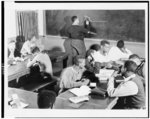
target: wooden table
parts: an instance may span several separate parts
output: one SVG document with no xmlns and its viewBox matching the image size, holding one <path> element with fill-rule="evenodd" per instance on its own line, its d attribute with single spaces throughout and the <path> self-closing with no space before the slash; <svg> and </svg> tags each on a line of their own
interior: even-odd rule
<svg viewBox="0 0 150 119">
<path fill-rule="evenodd" d="M 30 71 L 29 68 L 26 67 L 27 63 L 27 61 L 22 61 L 24 62 L 17 62 L 17 64 L 9 66 L 8 69 L 8 81 L 9 81 L 20 78 L 21 76 L 25 76 L 23 75 L 29 74 Z"/>
<path fill-rule="evenodd" d="M 30 71 L 26 66 L 27 64 L 27 60 L 22 62 L 17 62 L 17 64 L 9 66 L 8 69 L 8 81 L 9 81 L 20 78 L 20 77 L 26 75 L 27 73 L 28 75 Z M 67 54 L 63 52 L 53 51 L 54 52 L 49 52 L 48 54 L 52 60 L 56 60 L 58 62 L 59 61 L 63 61 L 63 67 L 64 69 L 67 65 L 67 59 L 68 55 Z"/>
<path fill-rule="evenodd" d="M 23 90 L 15 88 L 8 88 L 8 98 L 11 98 L 12 94 L 17 94 L 21 102 L 28 104 L 30 104 L 25 108 L 38 108 L 37 101 L 37 93 Z"/>
<path fill-rule="evenodd" d="M 87 102 L 82 102 L 78 104 L 75 104 L 69 101 L 70 96 L 71 97 L 75 97 L 74 93 L 73 95 L 68 89 L 67 91 L 62 93 L 57 97 L 53 108 L 56 109 L 111 109 L 116 103 L 118 98 L 110 98 L 110 97 L 103 99 L 92 99 L 89 95 L 89 101 Z"/>
</svg>

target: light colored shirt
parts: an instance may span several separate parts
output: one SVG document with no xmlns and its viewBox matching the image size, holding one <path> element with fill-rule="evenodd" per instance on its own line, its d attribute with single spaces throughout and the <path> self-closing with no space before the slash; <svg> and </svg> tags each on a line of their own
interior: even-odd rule
<svg viewBox="0 0 150 119">
<path fill-rule="evenodd" d="M 39 62 L 43 65 L 45 66 L 45 71 L 44 72 L 48 73 L 49 74 L 53 75 L 52 66 L 52 64 L 49 56 L 47 55 L 49 54 L 44 53 L 40 53 L 38 54 L 34 57 L 32 61 L 28 62 L 27 67 L 31 67 L 32 65 L 38 61 Z M 43 68 L 42 70 L 40 66 L 40 70 L 43 71 L 43 70 Z"/>
<path fill-rule="evenodd" d="M 114 46 L 109 50 L 108 56 L 109 60 L 114 61 L 116 61 L 122 59 L 128 59 L 129 57 L 132 53 L 131 51 L 126 48 L 127 49 L 125 49 L 127 53 L 123 53 L 118 47 Z"/>
<path fill-rule="evenodd" d="M 138 86 L 132 81 L 130 79 L 135 77 L 135 74 L 134 74 L 129 77 L 125 79 L 124 80 L 120 85 L 119 84 L 117 88 L 114 88 L 114 77 L 112 77 L 109 79 L 107 91 L 109 96 L 112 97 L 118 97 L 127 96 L 134 95 L 138 93 Z"/>
<path fill-rule="evenodd" d="M 91 53 L 91 55 L 93 58 L 95 62 L 101 62 L 99 63 L 108 62 L 110 61 L 107 54 L 106 55 L 102 55 L 99 51 L 93 51 L 95 52 Z"/>
<path fill-rule="evenodd" d="M 36 46 L 36 45 L 32 43 L 28 40 L 23 44 L 21 51 L 21 53 L 22 55 L 31 54 L 31 48 L 35 46 Z"/>
<path fill-rule="evenodd" d="M 61 90 L 63 88 L 68 88 L 79 87 L 83 85 L 83 82 L 80 81 L 82 76 L 82 75 L 84 71 L 85 70 L 80 70 L 76 71 L 74 68 L 74 66 L 70 66 L 70 67 L 65 68 L 62 72 L 60 79 L 60 86 Z M 78 79 L 79 81 L 77 81 Z"/>
</svg>

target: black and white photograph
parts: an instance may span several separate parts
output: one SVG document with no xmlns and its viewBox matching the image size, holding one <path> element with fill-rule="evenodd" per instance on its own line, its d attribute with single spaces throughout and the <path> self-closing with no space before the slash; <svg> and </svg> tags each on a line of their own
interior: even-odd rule
<svg viewBox="0 0 150 119">
<path fill-rule="evenodd" d="M 149 117 L 149 78 L 148 73 L 149 69 L 148 48 L 149 50 L 148 27 L 148 2 L 120 2 L 91 2 L 93 1 L 85 2 L 72 2 L 28 1 L 3 1 L 4 13 L 4 56 L 5 60 L 3 65 L 4 69 L 3 73 L 4 101 L 4 117 L 67 117 L 90 118 L 94 117 L 98 118 L 109 117 L 126 117 L 130 118 L 135 117 Z"/>
</svg>

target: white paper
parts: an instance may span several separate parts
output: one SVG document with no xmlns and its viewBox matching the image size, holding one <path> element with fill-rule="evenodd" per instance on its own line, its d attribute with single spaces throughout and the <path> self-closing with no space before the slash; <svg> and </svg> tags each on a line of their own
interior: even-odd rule
<svg viewBox="0 0 150 119">
<path fill-rule="evenodd" d="M 77 96 L 83 96 L 88 95 L 91 91 L 91 89 L 87 86 L 82 86 L 79 88 L 75 88 L 68 90 Z"/>
<path fill-rule="evenodd" d="M 88 101 L 89 100 L 88 96 L 81 96 L 77 97 L 73 97 L 69 98 L 70 101 L 74 103 L 80 103 L 78 102 Z"/>
<path fill-rule="evenodd" d="M 95 76 L 99 78 L 99 80 L 108 80 L 108 78 L 110 78 L 114 72 L 114 70 L 102 69 L 101 69 L 99 74 L 95 74 L 97 75 Z"/>
</svg>

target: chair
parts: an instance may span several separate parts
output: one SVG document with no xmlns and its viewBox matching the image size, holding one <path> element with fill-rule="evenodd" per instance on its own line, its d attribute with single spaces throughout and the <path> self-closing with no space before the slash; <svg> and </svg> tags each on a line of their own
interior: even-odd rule
<svg viewBox="0 0 150 119">
<path fill-rule="evenodd" d="M 37 99 L 38 106 L 40 109 L 44 109 L 51 108 L 52 110 L 53 106 L 54 102 L 55 104 L 56 97 L 56 93 L 52 91 L 48 90 L 43 90 L 39 93 L 38 94 L 38 101 Z"/>
</svg>

